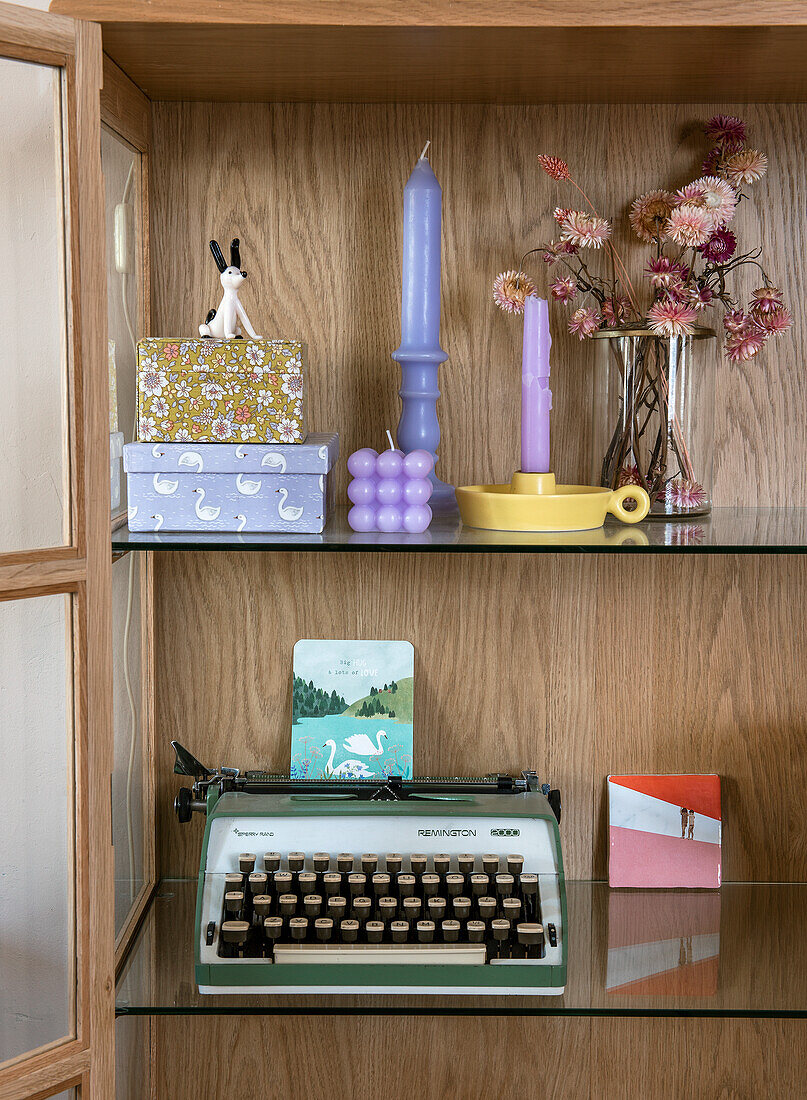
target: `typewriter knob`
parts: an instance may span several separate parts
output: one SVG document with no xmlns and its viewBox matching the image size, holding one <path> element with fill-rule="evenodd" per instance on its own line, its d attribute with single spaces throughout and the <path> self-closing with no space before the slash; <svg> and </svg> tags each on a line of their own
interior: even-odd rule
<svg viewBox="0 0 807 1100">
<path fill-rule="evenodd" d="M 190 821 L 192 816 L 192 792 L 190 788 L 183 787 L 179 789 L 174 802 L 174 808 L 180 823 L 186 823 Z"/>
</svg>

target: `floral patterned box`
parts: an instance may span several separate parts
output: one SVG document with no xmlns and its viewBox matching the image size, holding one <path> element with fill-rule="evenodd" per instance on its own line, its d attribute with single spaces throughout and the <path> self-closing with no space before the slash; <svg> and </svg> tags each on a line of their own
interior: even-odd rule
<svg viewBox="0 0 807 1100">
<path fill-rule="evenodd" d="M 129 530 L 134 531 L 158 531 L 279 532 L 318 533 L 323 530 L 333 503 L 333 480 L 331 472 L 338 456 L 338 435 L 331 433 L 311 433 L 304 444 L 226 444 L 135 443 L 124 446 L 124 466 L 127 473 Z"/>
<path fill-rule="evenodd" d="M 217 442 L 298 443 L 306 439 L 304 410 L 305 348 L 300 342 L 284 340 L 224 340 L 165 338 L 147 338 L 139 341 L 137 372 L 138 440 L 145 442 Z"/>
</svg>

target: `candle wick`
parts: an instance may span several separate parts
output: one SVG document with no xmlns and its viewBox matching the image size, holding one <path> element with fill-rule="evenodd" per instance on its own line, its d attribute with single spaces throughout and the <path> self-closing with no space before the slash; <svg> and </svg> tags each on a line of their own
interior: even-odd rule
<svg viewBox="0 0 807 1100">
<path fill-rule="evenodd" d="M 387 429 L 386 434 L 389 441 L 390 449 L 395 451 L 395 446 L 389 429 Z"/>
<path fill-rule="evenodd" d="M 428 150 L 431 143 L 429 139 L 425 145 L 420 155 L 419 159 L 424 159 L 426 156 Z"/>
</svg>

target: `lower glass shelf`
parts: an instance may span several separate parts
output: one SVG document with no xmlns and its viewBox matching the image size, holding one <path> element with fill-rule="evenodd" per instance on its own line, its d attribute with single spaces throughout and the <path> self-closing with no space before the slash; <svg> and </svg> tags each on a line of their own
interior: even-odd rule
<svg viewBox="0 0 807 1100">
<path fill-rule="evenodd" d="M 725 884 L 720 891 L 611 890 L 604 882 L 567 882 L 568 914 L 568 981 L 562 997 L 403 995 L 200 995 L 194 980 L 193 944 L 196 880 L 163 880 L 157 889 L 121 970 L 116 999 L 116 1015 L 365 1015 L 698 1017 L 807 1018 L 807 884 Z"/>
</svg>

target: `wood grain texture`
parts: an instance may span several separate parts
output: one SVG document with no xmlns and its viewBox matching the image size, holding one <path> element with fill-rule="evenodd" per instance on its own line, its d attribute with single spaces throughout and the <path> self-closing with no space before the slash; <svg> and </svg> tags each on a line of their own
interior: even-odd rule
<svg viewBox="0 0 807 1100">
<path fill-rule="evenodd" d="M 756 27 L 704 27 L 695 33 L 687 26 L 549 26 L 459 26 L 295 25 L 112 22 L 104 17 L 104 49 L 152 99 L 305 102 L 460 102 L 481 103 L 696 102 L 713 98 L 787 102 L 807 100 L 807 81 L 803 64 L 807 33 L 805 25 Z"/>
<path fill-rule="evenodd" d="M 151 130 L 151 105 L 148 99 L 111 58 L 105 54 L 103 61 L 103 85 L 101 93 L 101 120 L 112 128 L 141 153 L 147 152 L 150 146 Z"/>
</svg>

